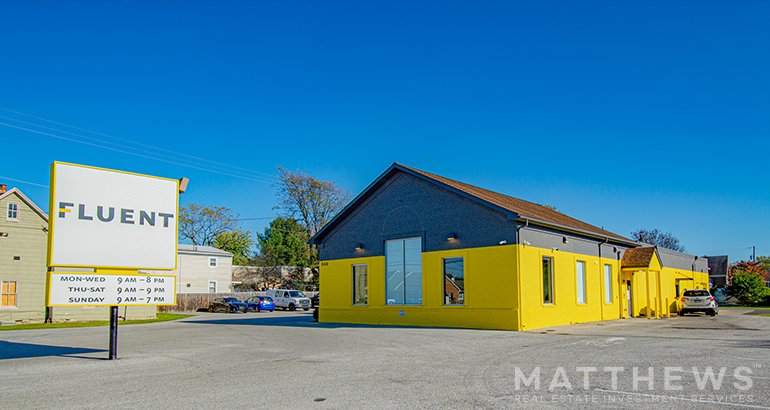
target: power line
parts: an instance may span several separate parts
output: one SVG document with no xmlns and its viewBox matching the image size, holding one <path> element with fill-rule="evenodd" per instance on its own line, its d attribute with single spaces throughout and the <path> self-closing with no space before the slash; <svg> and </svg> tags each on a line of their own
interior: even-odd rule
<svg viewBox="0 0 770 410">
<path fill-rule="evenodd" d="M 2 110 L 29 117 L 55 124 L 106 137 L 134 144 L 141 146 L 158 150 L 194 159 L 241 170 L 257 174 L 260 174 L 274 179 L 278 178 L 274 175 L 260 172 L 238 167 L 233 166 L 181 153 L 140 143 L 133 141 L 85 129 L 35 116 L 0 107 L 0 110 Z M 99 141 L 99 142 L 109 143 L 105 141 Z"/>
<path fill-rule="evenodd" d="M 27 184 L 41 187 L 45 188 L 49 188 L 49 186 L 45 185 L 38 184 L 26 181 L 19 180 L 2 176 L 0 176 L 0 179 L 13 181 L 15 182 L 19 182 Z"/>
<path fill-rule="evenodd" d="M 148 156 L 140 154 L 109 147 L 102 146 L 84 141 L 81 141 L 61 136 L 25 128 L 3 123 L 0 122 L 0 125 L 4 125 L 9 127 L 58 138 L 69 141 L 97 147 L 123 153 L 164 162 L 196 169 L 220 174 L 243 179 L 270 184 L 273 183 L 263 180 L 254 179 L 256 177 L 249 177 L 222 172 L 198 167 L 191 165 L 181 163 Z"/>
<path fill-rule="evenodd" d="M 37 127 L 49 130 L 67 134 L 83 138 L 90 140 L 112 145 L 149 154 L 186 162 L 198 165 L 205 166 L 222 171 L 230 172 L 256 178 L 265 178 L 258 175 L 249 175 L 241 172 L 195 163 L 195 162 L 149 151 L 139 149 L 103 140 L 69 132 L 36 124 L 19 120 L 4 116 L 0 116 L 2 118 Z"/>
</svg>

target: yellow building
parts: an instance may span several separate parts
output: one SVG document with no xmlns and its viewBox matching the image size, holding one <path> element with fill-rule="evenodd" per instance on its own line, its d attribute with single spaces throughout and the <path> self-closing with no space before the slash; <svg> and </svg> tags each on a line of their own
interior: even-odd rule
<svg viewBox="0 0 770 410">
<path fill-rule="evenodd" d="M 524 330 L 564 324 L 615 319 L 630 316 L 659 316 L 671 311 L 679 291 L 691 288 L 706 288 L 708 284 L 707 259 L 644 245 L 539 205 L 394 163 L 310 240 L 318 246 L 320 261 L 320 287 L 323 294 L 323 309 L 318 310 L 321 322 Z"/>
</svg>

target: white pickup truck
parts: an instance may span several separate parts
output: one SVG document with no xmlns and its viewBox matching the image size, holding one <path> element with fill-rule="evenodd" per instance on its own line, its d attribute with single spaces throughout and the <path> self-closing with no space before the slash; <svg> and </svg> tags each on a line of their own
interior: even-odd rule
<svg viewBox="0 0 770 410">
<path fill-rule="evenodd" d="M 311 308 L 311 301 L 302 291 L 296 290 L 273 289 L 266 292 L 266 296 L 271 297 L 275 304 L 276 308 L 293 311 L 300 308 L 306 311 Z"/>
</svg>

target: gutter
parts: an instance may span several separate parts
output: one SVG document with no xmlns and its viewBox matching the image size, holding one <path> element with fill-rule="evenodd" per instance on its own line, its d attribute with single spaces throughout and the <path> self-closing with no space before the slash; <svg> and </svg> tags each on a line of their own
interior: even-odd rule
<svg viewBox="0 0 770 410">
<path fill-rule="evenodd" d="M 620 238 L 611 237 L 601 234 L 563 225 L 527 217 L 521 217 L 515 220 L 529 223 L 530 221 L 534 224 L 546 227 L 549 227 L 564 231 L 575 233 L 593 238 L 607 241 L 612 240 L 613 242 L 635 248 L 639 246 L 638 242 Z"/>
</svg>

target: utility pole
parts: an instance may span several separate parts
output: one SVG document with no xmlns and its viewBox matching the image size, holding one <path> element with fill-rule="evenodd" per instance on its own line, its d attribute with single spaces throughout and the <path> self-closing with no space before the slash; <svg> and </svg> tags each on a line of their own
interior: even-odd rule
<svg viewBox="0 0 770 410">
<path fill-rule="evenodd" d="M 756 262 L 755 246 L 752 246 L 752 261 L 755 262 Z"/>
</svg>

